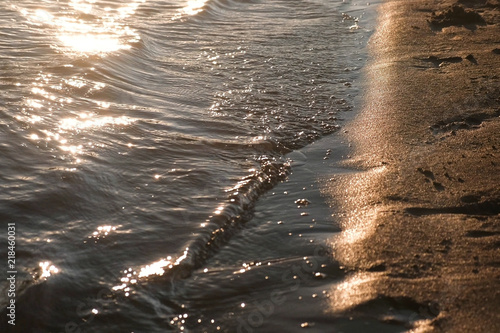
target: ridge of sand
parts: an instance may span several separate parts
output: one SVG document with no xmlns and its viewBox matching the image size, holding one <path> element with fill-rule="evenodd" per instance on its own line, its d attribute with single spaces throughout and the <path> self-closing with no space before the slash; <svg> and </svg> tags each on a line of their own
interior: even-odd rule
<svg viewBox="0 0 500 333">
<path fill-rule="evenodd" d="M 333 312 L 362 317 L 375 317 L 380 321 L 393 323 L 413 332 L 500 332 L 500 3 L 496 0 L 388 0 L 379 7 L 379 27 L 369 43 L 372 56 L 366 75 L 368 84 L 365 102 L 360 114 L 347 128 L 347 139 L 356 147 L 352 157 L 344 162 L 345 175 L 336 174 L 323 190 L 341 219 L 343 232 L 334 242 L 334 255 L 350 273 L 350 279 L 344 285 L 333 287 L 331 306 Z"/>
</svg>

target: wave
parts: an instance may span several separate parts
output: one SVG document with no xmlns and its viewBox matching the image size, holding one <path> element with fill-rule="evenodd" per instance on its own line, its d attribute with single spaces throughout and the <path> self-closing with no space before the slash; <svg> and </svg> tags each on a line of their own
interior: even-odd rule
<svg viewBox="0 0 500 333">
<path fill-rule="evenodd" d="M 193 271 L 199 269 L 225 245 L 244 227 L 245 223 L 252 219 L 254 207 L 260 196 L 267 192 L 280 182 L 285 180 L 290 171 L 290 162 L 279 162 L 274 159 L 262 158 L 260 170 L 255 170 L 252 174 L 242 179 L 233 187 L 227 190 L 228 196 L 226 201 L 218 207 L 214 213 L 202 225 L 207 232 L 200 233 L 196 239 L 191 242 L 182 255 L 176 258 L 168 257 L 146 266 L 142 267 L 140 271 L 131 273 L 127 272 L 125 277 L 121 278 L 121 284 L 113 287 L 113 291 L 123 290 L 128 294 L 131 285 L 159 276 L 163 279 L 170 280 L 189 277 Z"/>
</svg>

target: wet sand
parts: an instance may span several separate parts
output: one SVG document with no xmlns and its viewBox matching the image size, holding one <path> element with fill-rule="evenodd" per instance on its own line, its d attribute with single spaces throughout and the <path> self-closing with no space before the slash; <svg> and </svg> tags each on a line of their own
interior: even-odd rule
<svg viewBox="0 0 500 333">
<path fill-rule="evenodd" d="M 333 240 L 334 255 L 350 274 L 346 283 L 332 286 L 331 312 L 340 316 L 349 315 L 356 319 L 371 318 L 414 332 L 500 332 L 500 2 L 496 0 L 461 0 L 429 1 L 389 0 L 380 6 L 378 28 L 370 43 L 371 60 L 366 73 L 366 94 L 361 112 L 346 128 L 345 138 L 353 147 L 352 155 L 336 167 L 345 170 L 325 177 L 323 191 L 342 222 L 342 234 Z"/>
</svg>

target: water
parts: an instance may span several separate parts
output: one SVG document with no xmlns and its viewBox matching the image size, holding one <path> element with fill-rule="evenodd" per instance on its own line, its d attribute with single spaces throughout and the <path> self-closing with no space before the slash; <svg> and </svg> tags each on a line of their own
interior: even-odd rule
<svg viewBox="0 0 500 333">
<path fill-rule="evenodd" d="M 322 313 L 329 296 L 325 286 L 342 280 L 345 274 L 328 252 L 328 238 L 339 231 L 314 182 L 324 157 L 306 153 L 309 145 L 337 131 L 359 91 L 357 81 L 366 57 L 364 47 L 374 20 L 360 19 L 360 30 L 349 20 L 342 22 L 342 11 L 358 17 L 374 8 L 365 2 L 325 0 L 295 1 L 274 0 L 120 1 L 83 0 L 5 1 L 0 2 L 0 161 L 1 171 L 0 215 L 4 224 L 16 223 L 16 266 L 17 270 L 16 327 L 2 325 L 15 332 L 153 332 L 179 331 L 210 332 L 294 331 L 306 327 L 320 332 L 333 323 Z M 5 282 L 0 302 L 4 309 L 7 303 Z M 294 200 L 308 198 L 302 206 Z M 7 232 L 0 239 L 6 244 Z"/>
</svg>

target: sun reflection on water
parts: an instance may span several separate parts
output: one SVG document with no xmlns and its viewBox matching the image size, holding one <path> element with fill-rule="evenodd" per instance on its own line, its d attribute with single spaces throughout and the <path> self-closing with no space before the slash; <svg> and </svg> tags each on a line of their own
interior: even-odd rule
<svg viewBox="0 0 500 333">
<path fill-rule="evenodd" d="M 183 9 L 183 12 L 188 15 L 194 15 L 202 11 L 204 9 L 203 8 L 208 0 L 189 0 L 187 4 Z"/>
<path fill-rule="evenodd" d="M 95 0 L 84 0 L 86 1 L 78 0 L 71 0 L 70 4 L 74 9 L 82 12 L 86 14 L 88 14 L 92 11 L 93 5 L 91 4 L 95 3 Z"/>
<path fill-rule="evenodd" d="M 132 46 L 124 44 L 119 39 L 114 36 L 110 34 L 81 34 L 75 33 L 73 34 L 64 34 L 59 36 L 59 38 L 65 46 L 66 46 L 77 52 L 94 54 L 95 53 L 107 53 L 115 51 L 122 49 L 130 49 Z"/>
<path fill-rule="evenodd" d="M 61 49 L 65 52 L 84 54 L 104 54 L 130 48 L 141 39 L 136 30 L 129 27 L 126 23 L 126 19 L 134 15 L 139 7 L 146 0 L 135 0 L 116 8 L 98 6 L 95 0 L 71 0 L 69 4 L 72 11 L 68 12 L 55 13 L 45 9 L 39 9 L 31 10 L 24 8 L 19 10 L 28 20 L 32 24 L 52 28 L 53 31 L 48 30 L 59 40 L 59 45 L 55 45 L 55 49 Z"/>
<path fill-rule="evenodd" d="M 85 75 L 71 75 L 66 78 L 51 74 L 40 72 L 27 86 L 28 94 L 19 113 L 14 116 L 21 126 L 27 129 L 26 137 L 38 147 L 43 147 L 48 149 L 52 152 L 59 150 L 65 155 L 64 160 L 68 154 L 75 158 L 70 158 L 73 162 L 80 163 L 81 159 L 77 156 L 97 147 L 103 147 L 103 145 L 95 143 L 92 139 L 83 141 L 81 139 L 82 134 L 89 134 L 94 131 L 105 130 L 114 130 L 128 126 L 135 122 L 135 119 L 119 114 L 111 107 L 112 103 L 108 101 L 94 100 L 89 100 L 88 96 L 107 87 L 103 82 L 89 80 Z M 109 116 L 109 111 L 116 114 Z M 79 96 L 85 96 L 84 100 Z M 84 111 L 78 111 L 85 107 Z"/>
<path fill-rule="evenodd" d="M 40 261 L 39 266 L 41 270 L 41 274 L 40 277 L 45 279 L 51 276 L 52 275 L 59 273 L 59 269 L 52 264 L 48 261 L 44 261 L 46 262 L 41 262 Z"/>
<path fill-rule="evenodd" d="M 132 124 L 133 120 L 129 118 L 124 116 L 116 117 L 107 116 L 103 117 L 96 117 L 91 114 L 82 114 L 77 118 L 69 118 L 63 119 L 60 123 L 59 128 L 62 130 L 79 130 L 93 128 L 97 128 L 109 125 L 127 125 Z"/>
<path fill-rule="evenodd" d="M 131 288 L 130 285 L 137 283 L 139 279 L 147 278 L 154 276 L 162 276 L 169 270 L 179 265 L 186 259 L 188 254 L 189 248 L 186 248 L 183 254 L 176 259 L 175 260 L 170 256 L 142 267 L 139 272 L 135 271 L 131 268 L 124 270 L 125 276 L 120 279 L 121 284 L 118 285 L 111 288 L 115 291 L 122 290 L 125 294 L 125 296 L 129 296 Z"/>
<path fill-rule="evenodd" d="M 93 239 L 95 244 L 96 243 L 101 240 L 104 239 L 117 230 L 117 226 L 105 225 L 101 225 L 103 226 L 98 226 L 98 227 L 92 234 L 88 236 L 88 239 Z M 85 240 L 84 242 L 85 244 L 89 241 Z"/>
<path fill-rule="evenodd" d="M 173 20 L 180 19 L 186 16 L 192 16 L 202 12 L 208 0 L 188 0 L 186 5 L 182 8 L 179 11 L 172 19 Z"/>
</svg>

